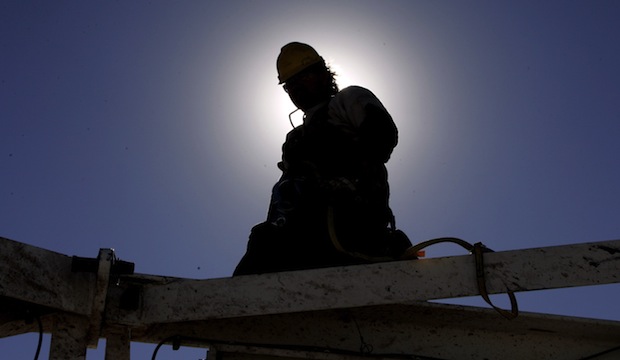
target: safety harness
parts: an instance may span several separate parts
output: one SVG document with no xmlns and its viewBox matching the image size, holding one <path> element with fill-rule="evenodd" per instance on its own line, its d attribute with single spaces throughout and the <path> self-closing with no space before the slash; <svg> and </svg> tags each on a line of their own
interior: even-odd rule
<svg viewBox="0 0 620 360">
<path fill-rule="evenodd" d="M 329 206 L 327 213 L 328 232 L 332 243 L 335 249 L 350 256 L 372 263 L 400 260 L 417 260 L 421 251 L 430 246 L 441 243 L 454 243 L 464 248 L 474 255 L 474 260 L 478 292 L 485 302 L 505 318 L 512 319 L 518 317 L 518 304 L 514 292 L 508 289 L 506 291 L 510 301 L 511 309 L 507 310 L 500 308 L 492 303 L 487 289 L 484 268 L 483 253 L 494 252 L 479 241 L 473 245 L 461 239 L 452 237 L 445 237 L 428 240 L 409 247 L 399 259 L 383 256 L 372 256 L 358 252 L 346 250 L 340 242 L 336 233 L 333 207 Z"/>
</svg>

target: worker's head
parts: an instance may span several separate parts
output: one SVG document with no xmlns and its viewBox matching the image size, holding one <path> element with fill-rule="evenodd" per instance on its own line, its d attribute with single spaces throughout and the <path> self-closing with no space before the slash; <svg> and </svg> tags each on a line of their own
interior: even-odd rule
<svg viewBox="0 0 620 360">
<path fill-rule="evenodd" d="M 339 91 L 334 78 L 335 74 L 330 70 L 321 56 L 309 45 L 297 42 L 293 42 L 283 46 L 277 60 L 277 66 L 279 82 L 284 88 L 295 105 L 302 110 L 305 111 L 320 103 L 328 100 L 333 95 Z"/>
</svg>

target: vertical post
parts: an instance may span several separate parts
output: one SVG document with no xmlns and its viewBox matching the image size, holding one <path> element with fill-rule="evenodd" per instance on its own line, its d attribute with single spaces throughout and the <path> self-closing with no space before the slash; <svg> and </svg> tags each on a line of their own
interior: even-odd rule
<svg viewBox="0 0 620 360">
<path fill-rule="evenodd" d="M 209 345 L 208 350 L 207 348 L 206 359 L 204 360 L 217 360 L 218 358 L 222 358 L 218 355 L 217 347 L 216 349 L 215 345 Z"/>
<path fill-rule="evenodd" d="M 95 292 L 93 297 L 90 323 L 90 327 L 88 331 L 88 337 L 89 347 L 96 348 L 98 342 L 102 324 L 103 314 L 105 307 L 107 293 L 109 285 L 111 268 L 114 257 L 114 251 L 111 249 L 100 249 L 98 257 L 98 262 L 97 277 L 95 285 Z"/>
<path fill-rule="evenodd" d="M 105 355 L 105 360 L 130 360 L 130 334 L 129 329 L 125 328 L 116 328 L 111 330 L 107 335 Z"/>
<path fill-rule="evenodd" d="M 50 348 L 49 360 L 85 360 L 88 343 L 86 336 L 87 331 L 89 327 L 89 322 L 87 318 L 68 314 L 58 314 L 55 319 Z"/>
</svg>

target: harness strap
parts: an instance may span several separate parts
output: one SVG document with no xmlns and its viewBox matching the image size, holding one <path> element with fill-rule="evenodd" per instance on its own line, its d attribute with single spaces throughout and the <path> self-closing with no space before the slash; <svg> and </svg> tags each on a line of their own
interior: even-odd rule
<svg viewBox="0 0 620 360">
<path fill-rule="evenodd" d="M 486 286 L 486 282 L 484 269 L 483 254 L 486 252 L 494 252 L 479 242 L 473 245 L 459 238 L 447 237 L 443 238 L 431 239 L 415 245 L 406 250 L 405 254 L 401 258 L 402 260 L 417 259 L 417 253 L 424 248 L 435 244 L 449 242 L 459 245 L 474 255 L 476 275 L 476 280 L 479 293 L 483 300 L 501 315 L 508 319 L 512 319 L 518 317 L 518 304 L 514 292 L 507 289 L 506 292 L 509 298 L 511 306 L 511 311 L 500 308 L 493 304 L 489 296 Z"/>
<path fill-rule="evenodd" d="M 518 317 L 518 306 L 516 298 L 513 291 L 507 289 L 506 292 L 509 298 L 511 306 L 511 310 L 509 311 L 495 306 L 492 302 L 487 291 L 484 272 L 483 253 L 486 252 L 491 252 L 493 251 L 485 247 L 482 243 L 479 242 L 473 245 L 473 252 L 475 259 L 476 271 L 476 275 L 479 293 L 484 300 L 488 304 L 501 315 L 508 319 L 512 319 Z"/>
<path fill-rule="evenodd" d="M 473 245 L 461 239 L 452 237 L 443 237 L 429 240 L 422 242 L 408 248 L 399 260 L 411 260 L 418 259 L 417 255 L 419 251 L 429 246 L 441 243 L 450 242 L 461 246 L 474 255 L 476 276 L 476 280 L 479 293 L 483 300 L 501 315 L 509 320 L 517 317 L 519 312 L 516 298 L 514 292 L 508 289 L 506 291 L 510 301 L 511 309 L 507 310 L 500 308 L 492 303 L 488 293 L 484 269 L 483 254 L 486 252 L 494 252 L 480 242 Z M 339 241 L 336 233 L 333 208 L 329 205 L 327 213 L 328 230 L 330 238 L 336 250 L 354 257 L 362 259 L 371 262 L 376 262 L 393 261 L 394 259 L 387 257 L 373 257 L 357 252 L 351 252 L 346 250 Z"/>
</svg>

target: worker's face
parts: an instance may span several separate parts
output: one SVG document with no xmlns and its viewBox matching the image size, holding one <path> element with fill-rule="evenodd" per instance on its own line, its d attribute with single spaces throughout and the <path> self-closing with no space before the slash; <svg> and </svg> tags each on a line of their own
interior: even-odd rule
<svg viewBox="0 0 620 360">
<path fill-rule="evenodd" d="M 330 88 L 325 85 L 331 83 L 331 79 L 326 74 L 314 72 L 303 72 L 296 75 L 286 81 L 283 87 L 288 94 L 293 103 L 304 112 L 324 101 L 330 98 L 330 94 L 326 91 Z"/>
</svg>

